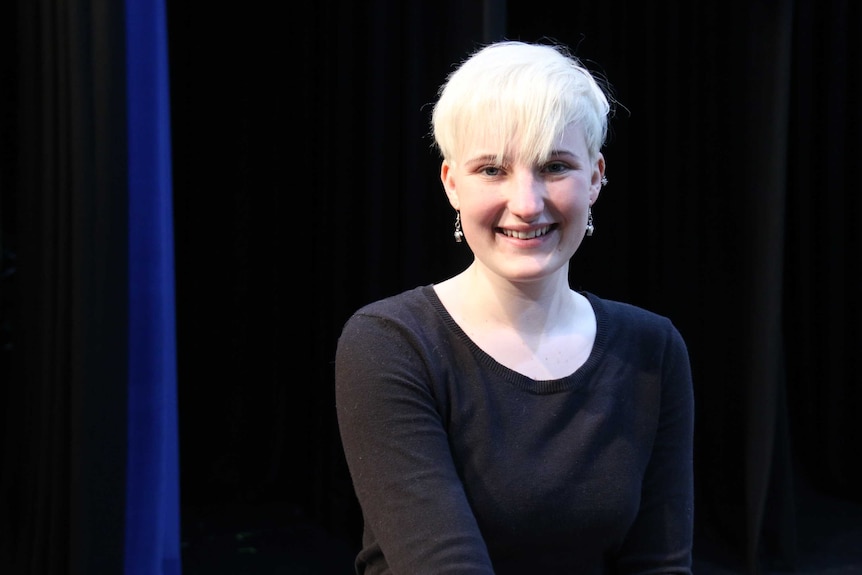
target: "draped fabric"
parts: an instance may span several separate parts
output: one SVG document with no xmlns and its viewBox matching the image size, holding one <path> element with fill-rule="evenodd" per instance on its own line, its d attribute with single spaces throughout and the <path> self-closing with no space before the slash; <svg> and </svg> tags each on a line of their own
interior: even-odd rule
<svg viewBox="0 0 862 575">
<path fill-rule="evenodd" d="M 440 81 L 477 44 L 497 38 L 559 39 L 611 82 L 619 102 L 606 152 L 609 181 L 593 211 L 597 230 L 572 261 L 572 285 L 669 315 L 689 343 L 696 388 L 696 560 L 720 548 L 731 558 L 727 570 L 751 575 L 778 568 L 804 567 L 804 553 L 812 544 L 809 493 L 848 505 L 862 503 L 860 353 L 859 263 L 862 259 L 862 128 L 862 4 L 843 0 L 798 0 L 626 3 L 489 0 L 482 2 L 312 2 L 286 19 L 278 6 L 244 5 L 224 9 L 179 1 L 19 0 L 0 6 L 0 441 L 0 571 L 13 574 L 178 573 L 180 543 L 195 535 L 193 527 L 248 511 L 277 524 L 306 525 L 357 544 L 361 525 L 335 427 L 331 364 L 340 327 L 353 310 L 374 299 L 449 276 L 470 260 L 466 247 L 452 242 L 453 213 L 444 198 L 426 121 Z"/>
<path fill-rule="evenodd" d="M 2 469 L 2 556 L 4 572 L 20 574 L 110 573 L 122 570 L 127 421 L 127 235 L 125 88 L 122 9 L 113 2 L 5 2 L 1 19 L 16 42 L 14 65 L 4 66 L 16 89 L 4 103 L 4 112 L 15 117 L 13 136 L 14 161 L 4 177 L 3 196 L 3 225 L 4 246 L 15 253 L 15 265 L 8 280 L 10 345 L 3 350 L 12 377 L 3 381 L 5 430 Z"/>
<path fill-rule="evenodd" d="M 16 575 L 62 575 L 123 573 L 172 574 L 180 573 L 173 260 L 165 7 L 157 0 L 132 0 L 127 4 L 99 0 L 47 1 L 5 3 L 2 10 L 3 36 L 12 49 L 3 52 L 3 83 L 2 245 L 4 250 L 2 387 L 3 446 L 0 482 L 0 571 Z"/>
<path fill-rule="evenodd" d="M 181 571 L 180 540 L 179 475 L 174 273 L 174 260 L 169 89 L 166 16 L 163 0 L 126 0 L 126 40 L 128 137 L 129 337 L 128 424 L 129 432 L 126 492 L 125 553 L 125 574 L 130 575 L 179 575 Z"/>
</svg>

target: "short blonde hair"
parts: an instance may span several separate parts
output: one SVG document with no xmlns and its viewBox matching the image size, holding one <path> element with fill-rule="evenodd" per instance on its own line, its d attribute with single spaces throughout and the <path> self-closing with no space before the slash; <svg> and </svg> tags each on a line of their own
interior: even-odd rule
<svg viewBox="0 0 862 575">
<path fill-rule="evenodd" d="M 517 41 L 500 41 L 477 50 L 454 71 L 440 88 L 439 97 L 433 109 L 431 124 L 435 142 L 443 159 L 458 162 L 465 146 L 477 141 L 499 143 L 498 160 L 510 154 L 537 163 L 545 160 L 561 139 L 566 126 L 579 122 L 583 128 L 591 160 L 597 157 L 606 140 L 611 104 L 609 96 L 589 71 L 561 45 L 534 44 Z"/>
</svg>

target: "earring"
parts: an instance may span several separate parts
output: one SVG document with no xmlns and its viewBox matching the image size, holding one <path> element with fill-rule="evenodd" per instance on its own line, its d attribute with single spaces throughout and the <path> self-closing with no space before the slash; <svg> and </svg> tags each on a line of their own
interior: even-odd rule
<svg viewBox="0 0 862 575">
<path fill-rule="evenodd" d="M 463 233 L 461 227 L 460 211 L 456 211 L 456 217 L 454 227 L 454 238 L 457 243 L 462 243 Z"/>
<path fill-rule="evenodd" d="M 601 179 L 600 183 L 602 187 L 607 185 L 608 184 L 608 180 L 606 176 L 603 176 Z"/>
<path fill-rule="evenodd" d="M 592 215 L 591 208 L 588 208 L 588 219 L 586 229 L 586 236 L 592 236 L 594 232 L 593 218 Z"/>
</svg>

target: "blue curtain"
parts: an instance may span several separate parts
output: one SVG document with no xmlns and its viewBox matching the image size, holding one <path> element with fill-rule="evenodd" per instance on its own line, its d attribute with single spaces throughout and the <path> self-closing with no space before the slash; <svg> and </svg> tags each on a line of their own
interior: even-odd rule
<svg viewBox="0 0 862 575">
<path fill-rule="evenodd" d="M 128 457 L 126 504 L 125 571 L 127 575 L 177 575 L 181 574 L 177 402 L 177 385 L 170 124 L 166 15 L 163 0 L 126 0 L 126 36 L 129 202 L 129 353 Z"/>
</svg>

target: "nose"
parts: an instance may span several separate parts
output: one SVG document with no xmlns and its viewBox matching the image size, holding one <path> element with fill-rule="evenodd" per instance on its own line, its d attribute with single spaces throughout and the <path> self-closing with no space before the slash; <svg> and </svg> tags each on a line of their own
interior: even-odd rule
<svg viewBox="0 0 862 575">
<path fill-rule="evenodd" d="M 509 211 L 525 221 L 533 221 L 540 216 L 544 208 L 544 202 L 546 195 L 546 183 L 531 170 L 519 171 L 510 181 L 507 192 L 508 196 L 508 207 Z"/>
</svg>

